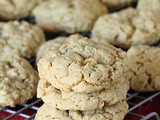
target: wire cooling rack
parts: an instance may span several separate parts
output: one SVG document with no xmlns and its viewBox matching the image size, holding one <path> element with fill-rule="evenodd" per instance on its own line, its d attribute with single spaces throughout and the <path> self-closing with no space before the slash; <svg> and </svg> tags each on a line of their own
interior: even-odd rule
<svg viewBox="0 0 160 120">
<path fill-rule="evenodd" d="M 160 92 L 142 93 L 135 92 L 133 91 L 129 91 L 127 95 L 127 99 L 126 99 L 129 106 L 129 107 L 125 120 L 160 120 Z M 29 120 L 34 120 L 36 113 L 38 109 L 43 103 L 44 102 L 40 99 L 38 99 L 35 97 L 27 103 L 25 104 L 19 105 L 14 108 L 9 107 L 5 108 L 0 108 L 0 120 L 18 120 L 19 118 Z M 159 106 L 158 108 L 159 110 L 155 112 L 155 111 L 152 107 L 151 110 L 149 107 L 151 107 L 147 105 L 151 104 L 154 104 L 154 99 L 157 99 L 157 97 L 159 101 L 158 102 Z M 47 39 L 47 40 L 52 39 L 58 36 L 68 36 L 70 35 L 64 34 L 57 35 L 51 34 L 45 34 Z M 35 58 L 33 58 L 28 61 L 34 66 L 32 67 L 35 67 Z M 147 106 L 147 110 L 148 109 L 150 109 L 150 110 L 151 111 L 142 113 L 141 111 L 146 108 L 145 106 Z M 85 36 L 90 37 L 90 33 L 79 33 Z M 160 43 L 159 43 L 154 46 L 160 47 Z"/>
<path fill-rule="evenodd" d="M 129 107 L 125 120 L 160 120 L 160 92 L 144 93 L 140 93 L 132 91 L 129 91 L 127 95 L 127 99 L 126 99 L 129 106 Z M 36 113 L 38 109 L 43 103 L 44 102 L 40 99 L 38 99 L 35 97 L 27 103 L 26 104 L 18 105 L 14 108 L 9 107 L 5 108 L 0 108 L 0 120 L 10 120 L 15 119 L 13 120 L 18 120 L 18 118 L 29 120 L 34 120 Z M 149 110 L 150 109 L 148 105 L 150 104 L 154 104 L 154 100 L 157 99 L 158 97 L 159 103 L 158 112 L 153 109 L 153 108 L 148 112 L 142 113 L 141 111 L 147 106 Z M 45 33 L 47 40 L 52 39 L 58 36 L 70 36 L 67 34 L 49 34 Z M 28 21 L 31 23 L 35 23 L 34 18 L 21 19 L 24 20 Z M 90 33 L 86 33 L 79 33 L 87 37 L 90 37 Z M 32 64 L 34 64 L 35 59 L 34 58 L 30 60 L 28 61 Z M 136 2 L 135 2 L 130 6 L 134 7 L 136 6 Z M 113 11 L 111 8 L 110 13 L 115 12 L 114 8 Z M 160 47 L 160 44 L 156 44 L 155 46 Z"/>
<path fill-rule="evenodd" d="M 151 101 L 156 98 L 160 98 L 160 92 L 148 93 L 139 93 L 131 91 L 127 94 L 127 102 L 129 105 L 129 109 L 128 111 L 125 119 L 128 120 L 160 120 L 160 115 L 159 117 L 158 113 L 154 112 L 154 109 L 149 113 L 145 115 L 134 112 L 137 109 L 143 108 L 143 105 L 148 104 L 154 101 Z M 0 108 L 0 119 L 5 120 L 9 120 L 18 116 L 22 117 L 22 119 L 31 120 L 33 120 L 38 109 L 43 103 L 41 99 L 38 99 L 34 98 L 34 99 L 30 101 L 26 104 L 19 105 L 15 108 L 17 109 L 8 107 L 6 108 Z M 5 118 L 2 116 L 1 115 L 2 111 L 4 115 L 4 113 L 8 113 L 10 114 L 6 117 Z M 160 102 L 159 100 L 159 104 L 160 106 Z"/>
</svg>

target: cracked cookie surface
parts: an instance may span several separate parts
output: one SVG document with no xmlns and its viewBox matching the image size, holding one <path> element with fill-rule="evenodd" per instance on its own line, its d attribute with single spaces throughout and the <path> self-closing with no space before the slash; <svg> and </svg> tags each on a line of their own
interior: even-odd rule
<svg viewBox="0 0 160 120">
<path fill-rule="evenodd" d="M 154 44 L 159 41 L 160 37 L 160 19 L 158 11 L 152 10 L 145 10 L 147 9 L 137 10 L 132 8 L 128 8 L 118 12 L 106 15 L 99 17 L 92 30 L 92 37 L 95 41 L 104 43 L 109 42 L 114 45 L 117 46 L 124 48 L 128 48 L 133 45 L 143 44 L 150 45 Z"/>
<path fill-rule="evenodd" d="M 39 47 L 36 58 L 36 60 L 37 64 L 40 59 L 41 58 L 51 51 L 54 51 L 59 49 L 60 47 L 61 46 L 66 43 L 70 42 L 70 41 L 79 39 L 83 37 L 84 36 L 82 36 L 79 34 L 74 34 L 69 37 L 63 37 L 65 36 L 58 37 L 54 39 L 47 41 Z"/>
<path fill-rule="evenodd" d="M 34 25 L 28 23 L 24 21 L 21 22 L 15 21 L 11 22 L 0 22 L 0 55 L 4 55 L 9 54 L 9 53 L 18 55 L 22 57 L 29 58 L 36 55 L 37 50 L 38 48 L 45 40 L 43 31 L 38 27 Z"/>
<path fill-rule="evenodd" d="M 39 79 L 37 72 L 34 70 L 33 69 L 31 65 L 25 59 L 18 57 L 2 57 L 1 55 L 0 64 L 0 107 L 7 107 L 5 106 L 15 107 L 16 104 L 22 104 L 26 102 L 33 97 L 36 93 L 38 83 Z"/>
<path fill-rule="evenodd" d="M 46 104 L 46 103 L 41 106 L 43 107 L 40 107 L 36 115 L 36 120 L 68 120 L 123 120 L 125 115 L 126 115 L 128 108 L 128 106 L 126 102 L 125 101 L 116 104 L 112 106 L 105 106 L 104 109 L 100 110 L 86 111 L 85 112 L 81 111 L 64 111 L 57 109 L 56 109 L 50 105 Z"/>
<path fill-rule="evenodd" d="M 9 20 L 18 18 L 22 18 L 28 16 L 34 7 L 38 4 L 44 0 L 0 0 L 0 19 Z"/>
<path fill-rule="evenodd" d="M 72 33 L 85 31 L 90 31 L 94 23 L 99 16 L 107 13 L 107 10 L 105 5 L 99 0 L 56 0 L 49 0 L 41 4 L 34 9 L 33 14 L 35 17 L 38 25 L 44 29 L 44 30 L 54 32 L 63 32 Z"/>
<path fill-rule="evenodd" d="M 110 106 L 122 101 L 126 99 L 126 95 L 129 88 L 129 85 L 127 80 L 123 79 L 118 83 L 106 89 L 96 92 L 89 94 L 90 93 L 86 94 L 73 92 L 61 92 L 60 90 L 56 89 L 46 80 L 41 79 L 39 82 L 37 92 L 38 93 L 37 96 L 38 98 L 42 98 L 43 101 L 48 104 L 54 106 L 52 107 L 57 108 L 61 110 L 80 110 L 85 111 L 98 109 L 102 109 L 105 105 L 109 105 Z"/>
<path fill-rule="evenodd" d="M 56 88 L 60 90 L 61 91 L 74 91 L 80 93 L 91 93 L 97 91 L 99 91 L 112 85 L 115 84 L 120 81 L 119 77 L 123 77 L 123 74 L 128 70 L 123 60 L 126 56 L 126 53 L 120 49 L 116 48 L 111 45 L 107 44 L 106 45 L 99 43 L 93 41 L 93 40 L 87 38 L 83 38 L 75 41 L 73 41 L 60 47 L 58 51 L 52 51 L 42 58 L 38 63 L 38 69 L 40 77 L 41 78 L 46 80 L 50 83 Z"/>
<path fill-rule="evenodd" d="M 160 91 L 160 61 L 160 48 L 146 46 L 140 45 L 139 46 L 135 46 L 130 48 L 127 53 L 128 59 L 129 67 L 132 71 L 133 72 L 129 75 L 128 75 L 131 89 L 135 90 L 136 91 L 143 92 Z"/>
</svg>

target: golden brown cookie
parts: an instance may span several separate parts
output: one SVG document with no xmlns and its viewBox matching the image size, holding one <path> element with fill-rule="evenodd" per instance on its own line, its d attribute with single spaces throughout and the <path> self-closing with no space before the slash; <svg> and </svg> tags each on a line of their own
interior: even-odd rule
<svg viewBox="0 0 160 120">
<path fill-rule="evenodd" d="M 156 91 L 160 91 L 160 61 L 160 48 L 152 47 L 141 45 L 137 46 L 135 46 L 130 48 L 127 53 L 128 57 L 127 61 L 129 61 L 128 64 L 129 67 L 132 71 L 133 72 L 128 75 L 129 82 L 130 80 L 130 85 L 131 89 L 132 89 L 139 92 L 147 92 Z"/>
<path fill-rule="evenodd" d="M 107 13 L 107 10 L 104 4 L 99 0 L 56 0 L 49 0 L 45 2 L 44 2 L 38 6 L 34 9 L 33 14 L 35 17 L 38 25 L 46 31 L 55 32 L 63 32 L 72 33 L 86 31 L 90 31 L 92 28 L 94 23 L 98 17 L 102 15 Z"/>
<path fill-rule="evenodd" d="M 18 104 L 22 104 L 26 102 L 30 99 L 36 94 L 39 78 L 37 73 L 32 67 L 25 59 L 15 56 L 7 57 L 1 56 L 0 61 L 0 107 L 4 107 L 8 106 L 13 107 Z"/>
<path fill-rule="evenodd" d="M 123 120 L 125 115 L 126 115 L 128 108 L 128 106 L 126 102 L 121 102 L 111 106 L 106 106 L 101 110 L 85 111 L 86 112 L 80 111 L 63 111 L 55 108 L 50 105 L 45 103 L 38 111 L 36 115 L 36 120 Z"/>
<path fill-rule="evenodd" d="M 103 16 L 99 18 L 95 24 L 94 28 L 92 30 L 92 37 L 95 41 L 104 43 L 109 42 L 114 45 L 117 46 L 124 48 L 128 48 L 133 45 L 143 44 L 150 45 L 154 44 L 160 40 L 160 19 L 158 11 L 152 10 L 147 10 L 141 9 L 143 10 L 138 10 L 131 8 L 126 8 L 128 9 L 121 10 L 121 11 L 106 15 Z"/>
<path fill-rule="evenodd" d="M 29 58 L 36 55 L 37 51 L 37 50 L 42 43 L 44 43 L 45 40 L 43 31 L 38 27 L 29 23 L 28 23 L 24 21 L 21 22 L 15 21 L 11 22 L 0 22 L 0 55 L 4 55 L 9 54 L 18 55 L 22 57 Z"/>
<path fill-rule="evenodd" d="M 123 74 L 128 70 L 123 60 L 126 56 L 125 52 L 124 52 L 120 49 L 118 49 L 108 44 L 105 45 L 100 43 L 94 42 L 94 41 L 87 38 L 83 38 L 78 40 L 78 39 L 71 42 L 67 44 L 65 44 L 57 51 L 52 51 L 42 58 L 38 63 L 38 68 L 39 74 L 41 79 L 45 79 L 55 87 L 61 91 L 72 91 L 80 93 L 91 93 L 102 90 L 102 89 L 107 88 L 114 84 L 115 84 L 121 80 L 119 78 L 124 76 Z"/>
<path fill-rule="evenodd" d="M 51 105 L 56 108 L 63 110 L 80 110 L 84 111 L 88 110 L 103 109 L 103 108 L 105 105 L 109 105 L 110 106 L 122 101 L 126 99 L 126 95 L 129 88 L 129 85 L 127 80 L 123 79 L 118 83 L 109 87 L 109 88 L 97 92 L 91 93 L 85 93 L 67 92 L 65 92 L 61 91 L 53 87 L 55 86 L 51 84 L 46 80 L 41 79 L 39 82 L 37 92 L 38 93 L 37 96 L 38 98 L 42 98 L 43 101 L 48 104 Z"/>
</svg>

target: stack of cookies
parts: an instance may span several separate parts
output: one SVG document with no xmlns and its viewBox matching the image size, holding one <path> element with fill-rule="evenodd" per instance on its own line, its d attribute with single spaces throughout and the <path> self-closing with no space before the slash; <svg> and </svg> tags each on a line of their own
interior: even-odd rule
<svg viewBox="0 0 160 120">
<path fill-rule="evenodd" d="M 58 50 L 52 51 L 39 60 L 38 64 L 38 68 L 40 79 L 38 87 L 38 97 L 44 101 L 44 105 L 38 110 L 36 117 L 37 120 L 49 120 L 53 119 L 58 120 L 62 119 L 69 120 L 123 120 L 128 108 L 128 106 L 125 100 L 126 96 L 129 86 L 128 81 L 123 77 L 125 72 L 128 70 L 124 62 L 126 55 L 121 49 L 118 49 L 108 44 L 103 44 L 95 42 L 87 38 L 82 38 L 78 40 L 74 40 L 69 43 L 62 45 Z"/>
</svg>

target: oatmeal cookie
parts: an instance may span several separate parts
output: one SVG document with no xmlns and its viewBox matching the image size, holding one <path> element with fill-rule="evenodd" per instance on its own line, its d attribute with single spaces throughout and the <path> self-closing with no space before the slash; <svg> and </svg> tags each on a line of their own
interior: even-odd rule
<svg viewBox="0 0 160 120">
<path fill-rule="evenodd" d="M 81 38 L 83 39 L 76 40 L 62 46 L 56 51 L 52 51 L 42 58 L 38 63 L 38 69 L 41 80 L 42 79 L 48 80 L 48 82 L 61 91 L 74 91 L 80 93 L 90 93 L 94 92 L 99 91 L 110 86 L 119 82 L 121 77 L 123 77 L 127 69 L 126 65 L 127 64 L 123 61 L 126 56 L 126 53 L 120 49 L 116 48 L 109 44 L 103 44 L 95 42 L 93 40 L 86 38 Z"/>
<path fill-rule="evenodd" d="M 61 92 L 60 90 L 56 89 L 46 80 L 41 79 L 39 82 L 37 92 L 37 97 L 42 99 L 45 103 L 49 104 L 56 108 L 63 110 L 80 110 L 85 111 L 98 109 L 102 109 L 105 105 L 109 105 L 110 106 L 115 104 L 126 99 L 126 95 L 129 88 L 129 83 L 127 80 L 123 79 L 121 79 L 120 83 L 118 83 L 106 89 L 96 92 L 89 94 L 90 93 L 86 94 L 73 92 Z"/>
<path fill-rule="evenodd" d="M 158 11 L 152 10 L 137 10 L 132 8 L 128 8 L 124 10 L 122 10 L 122 11 L 106 15 L 103 16 L 98 19 L 92 31 L 92 37 L 95 41 L 104 43 L 109 42 L 114 45 L 120 47 L 124 48 L 128 48 L 133 45 L 143 44 L 150 45 L 154 44 L 160 40 L 160 19 Z"/>
<path fill-rule="evenodd" d="M 36 55 L 37 50 L 41 44 L 45 42 L 44 34 L 42 30 L 38 27 L 34 25 L 28 23 L 24 21 L 21 22 L 15 21 L 11 22 L 0 22 L 0 55 L 8 54 L 10 53 L 18 55 L 25 58 L 29 58 Z"/>
<path fill-rule="evenodd" d="M 0 107 L 7 107 L 5 106 L 15 107 L 16 104 L 22 104 L 26 102 L 30 99 L 36 94 L 39 78 L 37 73 L 28 62 L 24 59 L 17 56 L 11 57 L 5 57 L 1 56 L 0 61 Z"/>
<path fill-rule="evenodd" d="M 127 53 L 128 57 L 127 56 L 129 63 L 129 67 L 132 71 L 133 72 L 129 75 L 128 75 L 131 89 L 132 89 L 139 92 L 147 92 L 156 91 L 160 91 L 160 61 L 160 48 L 145 46 L 147 45 L 138 45 L 140 46 L 135 46 L 130 48 Z"/>
<path fill-rule="evenodd" d="M 93 26 L 94 23 L 98 17 L 102 15 L 107 13 L 107 9 L 105 5 L 99 0 L 56 0 L 49 0 L 45 2 L 44 2 L 38 6 L 33 10 L 33 15 L 34 15 L 38 25 L 46 31 L 53 32 L 63 32 L 72 33 L 86 31 L 90 31 Z"/>
<path fill-rule="evenodd" d="M 50 105 L 45 103 L 38 111 L 36 115 L 36 120 L 123 120 L 125 115 L 126 115 L 128 108 L 128 106 L 126 102 L 125 101 L 116 104 L 112 106 L 106 106 L 101 110 L 85 111 L 63 111 L 55 108 Z"/>
</svg>

